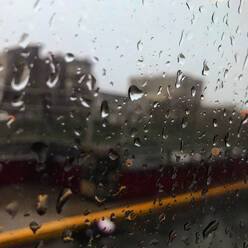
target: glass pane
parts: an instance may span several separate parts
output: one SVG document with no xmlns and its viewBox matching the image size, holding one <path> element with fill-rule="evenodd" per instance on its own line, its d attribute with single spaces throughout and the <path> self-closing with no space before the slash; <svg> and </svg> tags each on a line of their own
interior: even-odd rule
<svg viewBox="0 0 248 248">
<path fill-rule="evenodd" d="M 3 2 L 0 9 L 0 187 L 0 247 L 164 247 L 168 246 L 179 247 L 248 247 L 246 218 L 247 198 L 247 123 L 248 103 L 247 92 L 248 34 L 247 23 L 248 1 L 221 0 L 154 1 L 150 0 L 130 1 L 110 0 L 62 1 L 19 0 Z"/>
</svg>

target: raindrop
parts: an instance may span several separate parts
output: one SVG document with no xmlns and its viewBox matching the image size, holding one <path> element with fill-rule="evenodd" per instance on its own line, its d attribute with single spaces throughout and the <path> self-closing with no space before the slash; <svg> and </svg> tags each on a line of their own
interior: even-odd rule
<svg viewBox="0 0 248 248">
<path fill-rule="evenodd" d="M 213 125 L 215 128 L 218 127 L 218 124 L 216 119 L 213 119 Z"/>
<path fill-rule="evenodd" d="M 68 243 L 73 241 L 73 234 L 71 230 L 64 230 L 62 234 L 62 239 L 64 243 Z"/>
<path fill-rule="evenodd" d="M 188 117 L 190 115 L 190 111 L 191 110 L 187 109 L 186 108 L 185 113 Z"/>
<path fill-rule="evenodd" d="M 203 64 L 202 74 L 203 76 L 207 76 L 209 72 L 209 68 L 206 61 L 204 61 Z"/>
<path fill-rule="evenodd" d="M 216 19 L 215 12 L 213 12 L 211 19 L 212 24 L 215 24 L 216 23 Z"/>
<path fill-rule="evenodd" d="M 11 103 L 12 106 L 17 108 L 23 106 L 24 103 L 23 98 L 24 95 L 22 94 L 20 95 L 15 97 Z"/>
<path fill-rule="evenodd" d="M 36 0 L 33 6 L 34 9 L 38 7 L 37 6 L 39 5 L 40 0 Z"/>
<path fill-rule="evenodd" d="M 130 132 L 132 138 L 134 138 L 135 137 L 137 133 L 137 129 L 136 128 L 132 128 Z"/>
<path fill-rule="evenodd" d="M 153 103 L 153 108 L 157 108 L 159 105 L 159 101 L 158 103 L 157 101 Z"/>
<path fill-rule="evenodd" d="M 26 64 L 23 69 L 23 71 L 20 79 L 18 80 L 14 77 L 11 82 L 11 87 L 16 91 L 20 91 L 24 89 L 27 85 L 29 81 L 30 75 L 30 70 L 28 66 Z"/>
<path fill-rule="evenodd" d="M 179 46 L 182 44 L 184 36 L 184 30 L 182 30 L 179 41 Z"/>
<path fill-rule="evenodd" d="M 243 64 L 242 68 L 243 72 L 245 68 L 246 68 L 248 60 L 248 48 L 246 54 Z"/>
<path fill-rule="evenodd" d="M 138 137 L 134 139 L 134 146 L 139 147 L 141 147 L 141 142 L 139 138 Z"/>
<path fill-rule="evenodd" d="M 8 214 L 14 218 L 16 215 L 18 211 L 19 207 L 19 205 L 17 201 L 12 201 L 14 202 L 9 203 L 6 207 L 5 209 Z"/>
<path fill-rule="evenodd" d="M 143 47 L 143 43 L 140 39 L 137 43 L 137 49 L 138 51 L 142 51 Z"/>
<path fill-rule="evenodd" d="M 23 48 L 24 48 L 28 45 L 29 41 L 28 40 L 29 34 L 27 33 L 23 33 L 20 38 L 18 44 L 19 42 L 19 45 Z"/>
<path fill-rule="evenodd" d="M 79 78 L 78 83 L 81 84 L 82 84 L 82 83 L 86 85 L 89 91 L 92 91 L 95 87 L 96 84 L 96 80 L 94 76 L 88 73 L 86 74 L 84 74 Z"/>
<path fill-rule="evenodd" d="M 74 133 L 75 135 L 79 137 L 81 134 L 80 130 L 76 130 L 75 128 Z"/>
<path fill-rule="evenodd" d="M 62 211 L 62 209 L 64 205 L 68 200 L 69 198 L 72 194 L 72 193 L 71 189 L 68 188 L 62 189 L 57 199 L 56 206 L 56 210 L 59 215 Z"/>
<path fill-rule="evenodd" d="M 103 118 L 107 118 L 109 115 L 109 108 L 108 103 L 105 99 L 103 102 L 102 100 L 101 107 L 101 117 Z"/>
<path fill-rule="evenodd" d="M 184 63 L 185 58 L 184 54 L 180 53 L 178 56 L 177 61 L 178 59 L 178 64 L 179 62 L 182 66 Z"/>
<path fill-rule="evenodd" d="M 227 147 L 231 147 L 231 144 L 229 142 L 229 134 L 228 132 L 224 139 L 225 143 L 226 148 Z"/>
<path fill-rule="evenodd" d="M 88 99 L 80 97 L 80 101 L 82 105 L 83 106 L 87 108 L 90 108 L 91 101 Z"/>
<path fill-rule="evenodd" d="M 183 129 L 187 127 L 188 123 L 186 119 L 187 118 L 183 118 L 181 125 L 181 126 Z"/>
<path fill-rule="evenodd" d="M 137 87 L 133 85 L 129 87 L 128 94 L 129 98 L 131 101 L 135 101 L 141 99 L 144 95 L 144 93 Z"/>
<path fill-rule="evenodd" d="M 224 74 L 224 78 L 226 78 L 229 71 L 228 69 L 225 69 Z"/>
<path fill-rule="evenodd" d="M 168 243 L 172 243 L 174 239 L 175 239 L 177 235 L 175 231 L 171 231 L 169 234 L 169 236 Z"/>
<path fill-rule="evenodd" d="M 75 58 L 73 54 L 72 53 L 68 53 L 64 56 L 66 57 L 64 58 L 67 63 L 69 63 L 73 61 L 74 61 Z"/>
<path fill-rule="evenodd" d="M 184 224 L 184 230 L 186 231 L 190 231 L 191 229 L 191 227 L 190 222 L 189 224 L 188 222 Z"/>
<path fill-rule="evenodd" d="M 180 69 L 179 71 L 178 69 L 177 74 L 176 82 L 175 86 L 176 88 L 180 88 L 181 86 L 181 84 L 185 78 L 185 77 Z"/>
<path fill-rule="evenodd" d="M 115 151 L 111 149 L 110 150 L 108 154 L 109 158 L 114 161 L 118 159 L 119 157 L 118 153 Z"/>
<path fill-rule="evenodd" d="M 203 238 L 206 238 L 212 233 L 218 229 L 219 223 L 214 220 L 215 221 L 211 221 L 206 227 L 203 231 Z"/>
<path fill-rule="evenodd" d="M 55 16 L 56 14 L 57 13 L 53 13 L 49 20 L 49 27 L 51 27 Z"/>
<path fill-rule="evenodd" d="M 242 10 L 241 6 L 242 8 L 242 0 L 240 0 L 238 8 L 238 12 L 240 15 L 241 12 L 241 8 Z"/>
<path fill-rule="evenodd" d="M 50 74 L 48 81 L 46 83 L 49 88 L 54 88 L 56 85 L 59 79 L 59 73 L 55 73 L 57 74 Z"/>
<path fill-rule="evenodd" d="M 163 127 L 162 133 L 162 137 L 165 141 L 168 137 L 168 135 L 166 133 L 166 127 Z"/>
<path fill-rule="evenodd" d="M 168 94 L 168 98 L 171 99 L 172 97 L 171 96 L 170 89 L 171 91 L 171 86 L 169 84 L 166 88 L 167 94 Z"/>
<path fill-rule="evenodd" d="M 37 230 L 41 228 L 41 225 L 34 221 L 32 221 L 29 225 L 30 228 L 34 234 L 38 231 Z"/>
<path fill-rule="evenodd" d="M 162 92 L 163 87 L 161 86 L 160 85 L 157 93 L 157 95 L 160 95 Z"/>
<path fill-rule="evenodd" d="M 14 115 L 9 115 L 8 118 L 8 120 L 6 124 L 8 128 L 11 128 L 12 123 L 14 123 L 16 119 Z"/>
<path fill-rule="evenodd" d="M 54 60 L 53 55 L 49 55 L 51 56 L 51 60 L 49 64 L 49 70 L 50 72 L 49 77 L 46 83 L 49 88 L 54 88 L 56 85 L 59 79 L 59 68 L 56 68 L 56 66 Z"/>
<path fill-rule="evenodd" d="M 133 165 L 133 159 L 127 159 L 125 162 L 126 167 L 132 167 Z"/>
<path fill-rule="evenodd" d="M 166 215 L 163 213 L 159 215 L 159 221 L 160 223 L 164 223 L 166 220 Z"/>
<path fill-rule="evenodd" d="M 102 218 L 102 219 L 98 221 L 97 226 L 102 233 L 109 234 L 113 233 L 115 229 L 115 225 L 114 222 L 109 219 L 105 218 Z"/>
<path fill-rule="evenodd" d="M 191 96 L 194 97 L 195 97 L 196 93 L 196 87 L 194 85 L 191 89 Z"/>
<path fill-rule="evenodd" d="M 39 195 L 38 196 L 38 197 L 36 205 L 36 210 L 39 215 L 44 215 L 46 213 L 48 206 L 47 207 L 48 201 L 48 195 L 46 194 L 41 194 Z"/>
</svg>

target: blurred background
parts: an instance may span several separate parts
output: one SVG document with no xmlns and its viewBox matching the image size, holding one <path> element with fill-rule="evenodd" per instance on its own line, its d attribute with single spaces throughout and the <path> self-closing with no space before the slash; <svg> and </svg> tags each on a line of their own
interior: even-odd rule
<svg viewBox="0 0 248 248">
<path fill-rule="evenodd" d="M 247 124 L 248 102 L 247 93 L 248 33 L 247 24 L 248 4 L 246 0 L 154 1 L 150 0 L 128 1 L 113 0 L 59 1 L 22 0 L 2 2 L 0 11 L 0 192 L 4 196 L 0 204 L 1 232 L 29 226 L 34 218 L 40 223 L 80 214 L 88 209 L 92 212 L 123 205 L 130 201 L 178 195 L 182 193 L 199 191 L 207 192 L 209 188 L 247 180 Z M 97 228 L 76 233 L 65 247 L 126 247 L 125 238 L 134 236 L 132 247 L 148 247 L 162 244 L 175 247 L 194 245 L 188 240 L 198 239 L 193 243 L 197 247 L 247 247 L 245 229 L 247 193 L 234 193 L 227 196 L 170 210 L 168 224 L 171 228 L 157 226 L 157 216 L 149 217 L 151 241 L 140 241 L 147 238 L 142 228 L 145 220 L 141 218 L 134 221 L 132 232 L 129 224 L 123 222 L 111 236 L 99 234 Z M 192 233 L 193 237 L 187 238 L 180 231 L 177 236 L 172 230 L 189 223 L 195 222 L 200 233 L 210 227 L 210 235 Z M 62 247 L 63 239 L 41 242 L 32 247 Z M 44 215 L 37 210 L 37 202 L 44 200 L 47 205 Z M 70 195 L 64 211 L 59 198 Z M 181 234 L 183 242 L 174 242 Z M 168 237 L 168 242 L 163 241 L 165 232 Z M 229 228 L 232 219 L 237 224 Z M 216 210 L 216 215 L 213 220 L 212 214 Z M 180 216 L 178 223 L 174 216 Z M 241 227 L 240 238 L 236 238 L 239 232 Z"/>
</svg>

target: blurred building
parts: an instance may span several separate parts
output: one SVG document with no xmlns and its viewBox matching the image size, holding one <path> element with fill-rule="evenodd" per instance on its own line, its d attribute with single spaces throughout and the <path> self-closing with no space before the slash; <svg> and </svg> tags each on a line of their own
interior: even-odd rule
<svg viewBox="0 0 248 248">
<path fill-rule="evenodd" d="M 79 88 L 79 83 L 77 87 L 77 82 L 83 75 L 90 74 L 92 69 L 90 61 L 84 60 L 72 59 L 69 63 L 65 58 L 60 55 L 56 55 L 50 54 L 43 59 L 40 55 L 41 46 L 29 46 L 26 48 L 16 48 L 10 49 L 1 56 L 1 60 L 4 65 L 4 73 L 1 78 L 1 109 L 9 112 L 12 114 L 20 114 L 26 117 L 35 118 L 39 118 L 45 113 L 54 112 L 58 114 L 70 109 L 73 103 L 69 100 L 74 89 Z M 82 92 L 84 92 L 83 83 L 80 87 Z M 88 98 L 89 96 L 89 92 L 87 92 Z"/>
</svg>

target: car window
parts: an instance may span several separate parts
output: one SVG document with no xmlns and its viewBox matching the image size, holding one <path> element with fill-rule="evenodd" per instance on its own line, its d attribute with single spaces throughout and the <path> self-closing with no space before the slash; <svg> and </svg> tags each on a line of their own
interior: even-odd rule
<svg viewBox="0 0 248 248">
<path fill-rule="evenodd" d="M 247 25 L 248 3 L 244 0 L 156 1 L 152 0 L 126 1 L 115 0 L 56 1 L 26 0 L 8 1 L 1 3 L 0 14 L 0 194 L 0 247 L 168 247 L 248 247 L 246 217 L 247 183 L 247 126 L 248 100 L 247 96 L 248 32 Z"/>
</svg>

